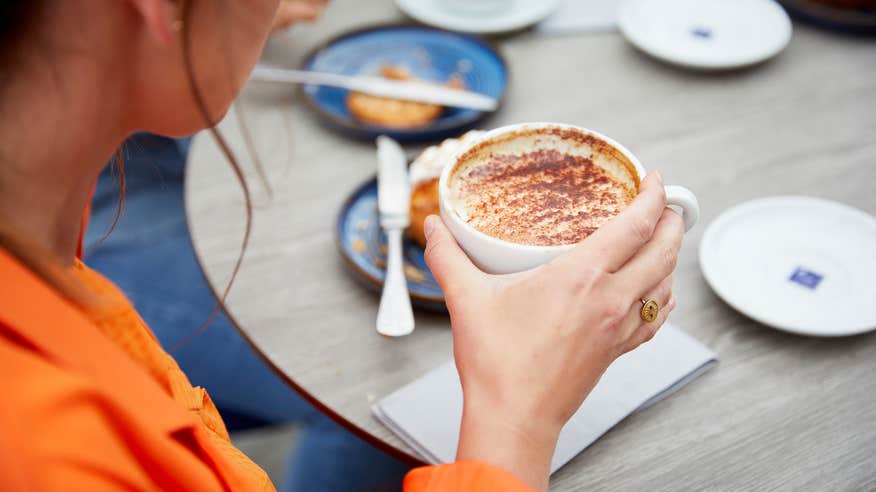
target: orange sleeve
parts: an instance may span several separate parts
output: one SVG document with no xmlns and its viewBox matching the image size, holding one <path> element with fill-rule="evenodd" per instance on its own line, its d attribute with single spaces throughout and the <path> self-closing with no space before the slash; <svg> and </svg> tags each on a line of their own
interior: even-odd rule
<svg viewBox="0 0 876 492">
<path fill-rule="evenodd" d="M 408 473 L 404 481 L 403 492 L 484 492 L 491 491 L 514 492 L 532 492 L 530 488 L 514 475 L 497 466 L 485 462 L 461 461 L 455 463 L 417 468 Z"/>
<path fill-rule="evenodd" d="M 6 482 L 5 491 L 34 490 L 85 490 L 102 491 L 126 489 L 131 490 L 143 490 L 137 485 L 149 482 L 148 477 L 137 476 L 138 466 L 124 466 L 131 457 L 121 436 L 107 431 L 113 425 L 100 410 L 100 404 L 95 395 L 83 381 L 54 367 L 32 352 L 0 337 L 0 364 L 7 398 L 0 413 L 0 433 L 3 437 L 3 459 L 0 463 L 0 481 Z"/>
<path fill-rule="evenodd" d="M 5 492 L 62 490 L 69 491 L 135 491 L 158 490 L 162 488 L 156 480 L 157 470 L 151 470 L 138 454 L 137 437 L 125 424 L 126 415 L 121 414 L 88 381 L 45 360 L 39 353 L 6 338 L 0 332 L 0 373 L 3 377 L 4 401 L 0 408 L 0 488 Z M 203 480 L 204 490 L 216 490 L 194 469 L 193 480 Z"/>
</svg>

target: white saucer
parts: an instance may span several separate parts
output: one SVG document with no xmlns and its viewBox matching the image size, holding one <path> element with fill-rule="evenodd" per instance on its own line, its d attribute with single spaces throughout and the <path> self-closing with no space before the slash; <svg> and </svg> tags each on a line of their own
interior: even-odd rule
<svg viewBox="0 0 876 492">
<path fill-rule="evenodd" d="M 396 4 L 404 13 L 418 21 L 431 26 L 454 31 L 481 34 L 492 34 L 513 31 L 527 27 L 547 17 L 558 8 L 561 0 L 508 0 L 508 6 L 494 11 L 478 12 L 474 9 L 470 12 L 465 12 L 451 6 L 460 0 L 396 0 Z M 469 0 L 476 4 L 479 0 Z"/>
<path fill-rule="evenodd" d="M 625 0 L 620 7 L 618 20 L 620 30 L 629 42 L 641 50 L 659 59 L 682 66 L 701 69 L 726 69 L 737 68 L 761 62 L 778 54 L 790 41 L 792 30 L 790 19 L 784 10 L 772 0 Z"/>
<path fill-rule="evenodd" d="M 857 334 L 876 329 L 876 218 L 859 210 L 840 203 L 822 199 L 798 196 L 786 196 L 749 201 L 729 209 L 712 222 L 704 233 L 699 252 L 701 267 L 705 277 L 716 293 L 731 306 L 759 322 L 786 331 L 806 335 L 831 337 Z"/>
</svg>

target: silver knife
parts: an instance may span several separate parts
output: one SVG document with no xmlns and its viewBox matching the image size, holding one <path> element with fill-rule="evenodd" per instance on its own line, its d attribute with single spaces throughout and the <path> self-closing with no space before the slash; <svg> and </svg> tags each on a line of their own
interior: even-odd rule
<svg viewBox="0 0 876 492">
<path fill-rule="evenodd" d="M 253 71 L 249 79 L 258 81 L 294 83 L 329 86 L 342 88 L 383 97 L 429 103 L 455 107 L 469 108 L 484 111 L 495 111 L 499 104 L 496 98 L 470 91 L 450 88 L 439 84 L 417 81 L 402 81 L 373 76 L 353 76 L 330 73 L 296 70 L 258 65 Z"/>
<path fill-rule="evenodd" d="M 376 321 L 377 332 L 387 336 L 401 336 L 409 334 L 414 330 L 414 319 L 405 275 L 403 269 L 402 246 L 402 232 L 409 224 L 410 187 L 407 171 L 407 162 L 403 149 L 396 141 L 386 136 L 379 136 L 377 140 L 378 172 L 378 206 L 380 225 L 386 233 L 388 245 L 386 274 Z"/>
</svg>

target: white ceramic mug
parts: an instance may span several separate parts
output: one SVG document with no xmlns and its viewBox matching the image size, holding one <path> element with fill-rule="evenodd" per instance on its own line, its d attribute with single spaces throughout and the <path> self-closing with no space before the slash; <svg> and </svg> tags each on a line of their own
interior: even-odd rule
<svg viewBox="0 0 876 492">
<path fill-rule="evenodd" d="M 570 125 L 554 123 L 523 123 L 498 128 L 485 133 L 461 148 L 455 153 L 443 170 L 439 183 L 439 203 L 442 219 L 471 260 L 486 272 L 500 274 L 524 271 L 545 263 L 573 248 L 575 244 L 546 246 L 520 244 L 507 241 L 488 235 L 476 229 L 461 218 L 450 204 L 449 177 L 472 148 L 485 148 L 512 153 L 520 153 L 541 150 L 557 150 L 563 153 L 598 159 L 597 154 L 605 156 L 606 149 L 596 149 L 582 142 L 587 139 L 572 140 L 561 136 L 568 132 L 589 135 L 606 144 L 611 154 L 610 158 L 626 161 L 634 167 L 640 181 L 646 176 L 646 169 L 632 153 L 610 138 L 590 130 Z M 667 204 L 683 216 L 686 231 L 693 227 L 699 216 L 699 206 L 695 195 L 688 189 L 678 186 L 666 186 Z"/>
</svg>

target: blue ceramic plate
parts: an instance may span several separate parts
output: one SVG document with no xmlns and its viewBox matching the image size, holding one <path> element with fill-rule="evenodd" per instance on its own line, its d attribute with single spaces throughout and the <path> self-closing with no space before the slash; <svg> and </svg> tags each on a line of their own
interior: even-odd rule
<svg viewBox="0 0 876 492">
<path fill-rule="evenodd" d="M 471 36 L 419 26 L 385 26 L 356 31 L 335 38 L 308 56 L 303 69 L 351 75 L 378 75 L 382 65 L 404 66 L 419 79 L 446 83 L 454 73 L 461 77 L 467 89 L 500 99 L 504 95 L 508 76 L 505 62 L 496 50 L 483 41 Z M 327 125 L 355 137 L 370 138 L 383 134 L 401 141 L 434 140 L 457 135 L 472 127 L 487 114 L 481 111 L 458 108 L 447 108 L 439 118 L 425 126 L 413 129 L 393 129 L 366 123 L 354 117 L 348 110 L 345 102 L 348 91 L 344 89 L 307 85 L 303 91 L 306 102 Z"/>
<path fill-rule="evenodd" d="M 337 243 L 341 254 L 353 274 L 367 286 L 379 292 L 384 282 L 386 261 L 386 239 L 378 223 L 377 198 L 378 194 L 376 178 L 373 178 L 355 190 L 343 205 L 338 216 L 336 228 Z M 403 244 L 404 268 L 413 305 L 420 308 L 439 311 L 445 310 L 443 293 L 425 263 L 423 248 L 406 238 Z"/>
</svg>

